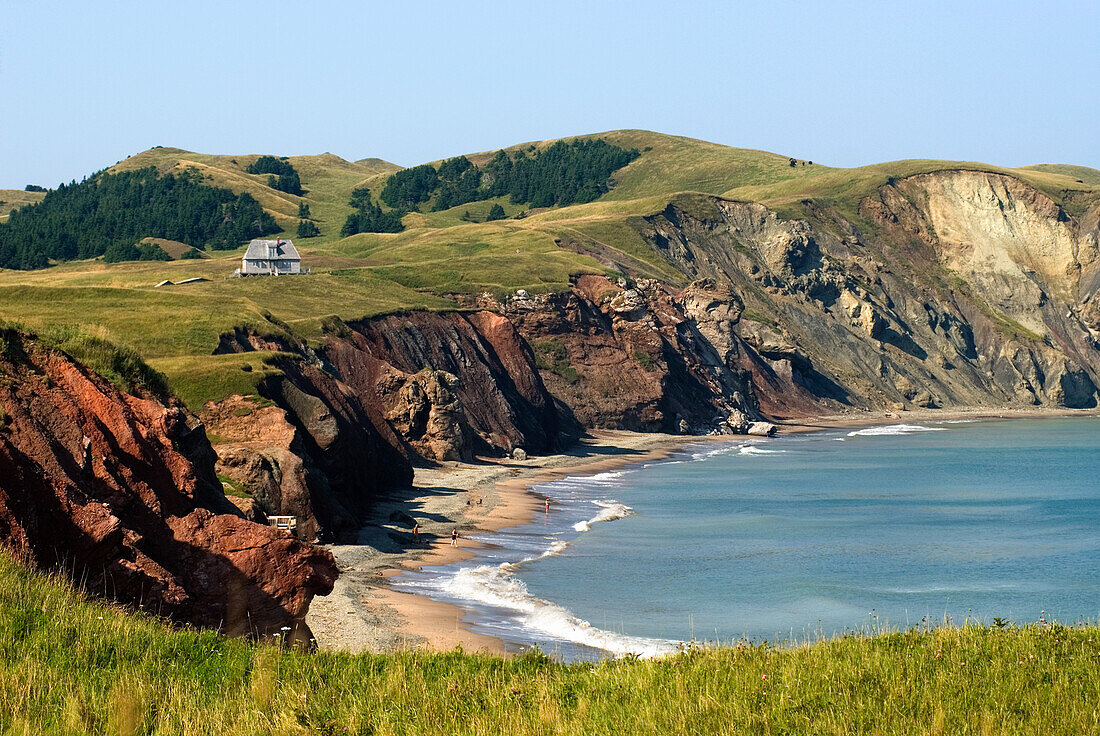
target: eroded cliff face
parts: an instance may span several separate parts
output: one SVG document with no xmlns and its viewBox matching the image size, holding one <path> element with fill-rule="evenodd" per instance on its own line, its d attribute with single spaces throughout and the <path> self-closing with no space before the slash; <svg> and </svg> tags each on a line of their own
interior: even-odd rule
<svg viewBox="0 0 1100 736">
<path fill-rule="evenodd" d="M 1043 405 L 1095 407 L 1100 364 L 1091 319 L 1097 267 L 1096 238 L 1048 198 L 1014 178 L 978 172 L 945 172 L 918 176 L 888 184 L 861 205 L 862 223 L 854 223 L 836 212 L 808 204 L 808 220 L 783 220 L 761 205 L 699 196 L 683 197 L 649 220 L 643 233 L 660 253 L 692 277 L 707 277 L 726 284 L 744 300 L 745 311 L 734 330 L 781 374 L 816 397 L 820 407 L 906 408 L 910 406 Z M 758 382 L 757 394 L 763 407 L 768 393 Z"/>
<path fill-rule="evenodd" d="M 19 558 L 40 567 L 64 569 L 92 595 L 101 595 L 191 624 L 222 629 L 228 633 L 260 635 L 280 632 L 284 626 L 298 628 L 298 635 L 309 636 L 302 622 L 312 596 L 329 592 L 338 572 L 331 554 L 269 527 L 247 521 L 225 498 L 213 470 L 214 456 L 200 423 L 182 408 L 124 393 L 66 356 L 13 329 L 0 334 L 0 543 Z"/>
<path fill-rule="evenodd" d="M 330 335 L 324 353 L 342 378 L 367 400 L 382 403 L 384 413 L 416 411 L 396 406 L 393 400 L 394 374 L 425 386 L 434 381 L 426 378 L 422 371 L 443 372 L 448 377 L 435 381 L 433 412 L 447 415 L 446 425 L 457 429 L 468 426 L 473 436 L 469 451 L 509 451 L 519 446 L 530 452 L 543 453 L 559 447 L 558 415 L 537 369 L 534 354 L 507 318 L 483 311 L 467 313 L 416 312 L 348 323 L 345 335 Z M 445 446 L 429 424 L 415 420 L 402 423 L 404 440 L 422 447 Z M 359 368 L 368 358 L 382 362 L 391 373 L 389 388 L 371 380 L 373 370 Z M 429 457 L 445 459 L 432 450 Z"/>
<path fill-rule="evenodd" d="M 570 293 L 532 296 L 522 293 L 502 301 L 484 295 L 478 304 L 508 317 L 534 350 L 545 384 L 572 421 L 583 427 L 690 433 L 743 430 L 747 422 L 759 417 L 761 408 L 753 389 L 753 370 L 768 370 L 763 360 L 734 331 L 742 310 L 741 300 L 724 285 L 711 281 L 697 282 L 684 291 L 648 279 L 630 285 L 595 276 L 580 276 Z"/>
<path fill-rule="evenodd" d="M 353 390 L 308 357 L 281 356 L 273 363 L 283 374 L 260 385 L 263 401 L 234 396 L 206 408 L 202 415 L 219 441 L 216 447 L 218 472 L 241 483 L 264 514 L 297 516 L 299 537 L 306 540 L 353 540 L 373 499 L 388 489 L 411 486 L 412 466 L 383 422 L 376 423 Z M 277 349 L 286 352 L 286 344 Z"/>
<path fill-rule="evenodd" d="M 372 501 L 388 490 L 412 485 L 412 465 L 447 460 L 472 460 L 478 454 L 502 454 L 521 447 L 534 454 L 548 452 L 561 446 L 559 415 L 537 369 L 533 352 L 506 317 L 486 312 L 458 313 L 413 312 L 350 323 L 332 322 L 322 348 L 314 350 L 292 336 L 261 336 L 242 328 L 222 337 L 219 352 L 264 351 L 280 353 L 273 363 L 283 374 L 260 384 L 261 401 L 234 396 L 205 408 L 202 415 L 218 438 L 218 471 L 248 489 L 259 513 L 296 515 L 300 537 L 323 540 L 354 540 Z"/>
</svg>

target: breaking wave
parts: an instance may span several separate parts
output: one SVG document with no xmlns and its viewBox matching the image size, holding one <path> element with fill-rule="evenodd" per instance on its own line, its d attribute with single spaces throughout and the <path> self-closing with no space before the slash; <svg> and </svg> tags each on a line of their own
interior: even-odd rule
<svg viewBox="0 0 1100 736">
<path fill-rule="evenodd" d="M 780 454 L 785 452 L 784 450 L 774 449 L 769 449 L 749 444 L 751 445 L 744 445 L 739 447 L 739 455 L 757 455 Z"/>
<path fill-rule="evenodd" d="M 677 650 L 676 644 L 669 641 L 630 636 L 596 628 L 561 606 L 531 595 L 522 581 L 512 574 L 513 564 L 506 563 L 501 565 L 485 565 L 461 569 L 443 583 L 442 590 L 452 596 L 491 605 L 511 612 L 521 626 L 554 638 L 606 651 L 618 655 L 634 654 L 643 657 L 651 657 L 671 653 Z"/>
<path fill-rule="evenodd" d="M 615 520 L 627 517 L 632 514 L 632 509 L 624 504 L 613 501 L 593 501 L 593 503 L 601 509 L 595 516 L 587 520 L 578 522 L 573 525 L 573 529 L 578 532 L 585 532 L 590 531 L 592 524 L 602 522 Z"/>
<path fill-rule="evenodd" d="M 848 437 L 863 436 L 893 436 L 904 435 L 922 432 L 941 431 L 946 431 L 946 428 L 940 427 L 929 427 L 920 425 L 904 424 L 896 424 L 898 425 L 877 426 L 853 431 L 848 433 Z"/>
</svg>

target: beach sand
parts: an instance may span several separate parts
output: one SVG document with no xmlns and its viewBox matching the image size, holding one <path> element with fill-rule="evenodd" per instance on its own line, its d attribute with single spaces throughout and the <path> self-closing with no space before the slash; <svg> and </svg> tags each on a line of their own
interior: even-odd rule
<svg viewBox="0 0 1100 736">
<path fill-rule="evenodd" d="M 625 465 L 662 458 L 683 445 L 708 441 L 745 439 L 732 436 L 707 437 L 594 430 L 566 453 L 529 458 L 525 461 L 485 458 L 476 463 L 443 462 L 437 467 L 415 469 L 415 488 L 391 492 L 378 501 L 356 544 L 327 546 L 336 558 L 341 573 L 331 594 L 313 599 L 306 619 L 321 649 L 380 652 L 417 647 L 446 651 L 460 645 L 467 652 L 507 653 L 501 640 L 469 632 L 462 624 L 463 611 L 456 606 L 388 588 L 386 580 L 406 569 L 450 563 L 471 557 L 479 544 L 463 537 L 528 522 L 544 509 L 543 500 L 528 489 L 534 485 L 572 474 L 592 475 Z M 419 522 L 421 542 L 413 545 L 411 530 L 413 518 Z M 450 532 L 455 527 L 460 532 L 459 547 L 450 546 Z"/>
<path fill-rule="evenodd" d="M 412 648 L 451 650 L 460 645 L 465 651 L 507 654 L 502 640 L 469 632 L 462 622 L 464 612 L 457 606 L 390 589 L 386 581 L 403 570 L 450 563 L 471 557 L 479 544 L 461 537 L 457 548 L 450 545 L 450 531 L 456 527 L 462 537 L 526 523 L 543 510 L 543 499 L 530 491 L 531 486 L 568 475 L 590 475 L 634 463 L 659 459 L 686 445 L 709 441 L 744 442 L 742 435 L 692 436 L 594 430 L 566 453 L 519 460 L 487 458 L 471 463 L 444 462 L 433 468 L 416 468 L 414 488 L 394 491 L 378 501 L 356 544 L 328 546 L 342 571 L 331 594 L 313 600 L 306 619 L 321 649 L 380 652 Z M 1096 415 L 1097 410 L 983 408 L 853 413 L 778 422 L 781 434 L 910 422 Z M 413 544 L 411 531 L 413 518 L 420 523 L 420 544 Z"/>
</svg>

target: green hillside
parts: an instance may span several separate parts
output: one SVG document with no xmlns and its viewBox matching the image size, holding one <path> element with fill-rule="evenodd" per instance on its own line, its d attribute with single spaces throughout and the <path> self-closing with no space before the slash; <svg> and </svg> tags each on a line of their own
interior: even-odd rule
<svg viewBox="0 0 1100 736">
<path fill-rule="evenodd" d="M 802 646 L 737 645 L 696 649 L 663 660 L 624 660 L 561 665 L 536 652 L 510 659 L 456 652 L 432 654 L 414 650 L 388 655 L 302 652 L 228 639 L 209 631 L 173 630 L 151 617 L 82 598 L 61 580 L 31 573 L 0 554 L 0 732 L 7 734 L 220 734 L 570 734 L 683 733 L 1084 734 L 1100 731 L 1100 633 L 1096 628 L 1041 624 L 993 629 L 970 625 L 900 633 L 868 633 Z"/>
<path fill-rule="evenodd" d="M 21 190 L 0 189 L 0 223 L 6 221 L 8 214 L 13 210 L 29 204 L 33 204 L 42 200 L 45 196 L 45 192 L 29 192 Z"/>
<path fill-rule="evenodd" d="M 639 236 L 640 217 L 659 212 L 680 192 L 696 192 L 762 202 L 791 217 L 804 215 L 803 200 L 822 201 L 855 218 L 859 201 L 891 178 L 955 167 L 995 171 L 1023 178 L 1060 202 L 1075 191 L 1072 207 L 1079 209 L 1100 196 L 1100 172 L 1082 167 L 1043 165 L 1012 170 L 971 162 L 901 161 L 851 169 L 835 168 L 773 154 L 644 131 L 624 130 L 589 135 L 625 149 L 638 149 L 640 156 L 612 175 L 613 189 L 596 201 L 559 208 L 532 208 L 503 196 L 438 211 L 411 212 L 404 217 L 405 232 L 393 234 L 365 233 L 343 238 L 339 231 L 351 210 L 351 190 L 367 185 L 376 199 L 397 166 L 375 158 L 351 162 L 331 154 L 288 157 L 300 177 L 303 194 L 298 196 L 269 188 L 267 176 L 246 171 L 259 155 L 211 155 L 160 147 L 133 156 L 112 167 L 115 172 L 153 166 L 160 172 L 199 172 L 205 183 L 252 195 L 294 240 L 313 275 L 289 279 L 228 279 L 244 250 L 208 252 L 202 260 L 106 264 L 99 260 L 70 262 L 35 271 L 0 271 L 0 317 L 36 327 L 71 324 L 138 351 L 167 374 L 174 387 L 196 409 L 242 382 L 230 360 L 209 358 L 220 333 L 238 324 L 267 325 L 266 312 L 307 338 L 320 337 L 320 319 L 328 314 L 353 319 L 414 307 L 453 309 L 453 294 L 507 293 L 519 288 L 540 292 L 567 290 L 571 275 L 608 272 L 608 263 L 625 264 L 633 273 L 682 284 L 685 279 Z M 300 206 L 305 205 L 322 234 L 317 238 L 296 238 Z M 41 198 L 41 194 L 5 191 L 0 200 L 24 205 Z M 554 141 L 523 143 L 504 149 L 512 155 L 548 148 Z M 467 155 L 479 168 L 490 162 L 496 150 Z M 155 288 L 155 283 L 202 277 L 206 282 Z M 507 219 L 485 222 L 491 206 L 501 205 Z M 183 247 L 172 243 L 168 249 L 178 255 Z"/>
<path fill-rule="evenodd" d="M 1081 183 L 1094 187 L 1100 186 L 1100 170 L 1082 166 L 1054 164 L 1038 164 L 1017 168 L 1017 172 L 1040 172 L 1070 177 Z"/>
</svg>

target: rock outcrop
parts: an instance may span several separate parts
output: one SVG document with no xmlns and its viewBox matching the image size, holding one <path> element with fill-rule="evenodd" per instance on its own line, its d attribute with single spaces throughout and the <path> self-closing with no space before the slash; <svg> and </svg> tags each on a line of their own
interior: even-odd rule
<svg viewBox="0 0 1100 736">
<path fill-rule="evenodd" d="M 411 377 L 424 371 L 448 373 L 446 392 L 438 395 L 438 401 L 449 401 L 446 395 L 453 395 L 459 405 L 450 410 L 441 406 L 437 411 L 450 416 L 449 424 L 459 433 L 467 423 L 483 451 L 508 452 L 517 445 L 534 452 L 546 452 L 558 447 L 558 415 L 537 368 L 534 355 L 508 319 L 488 312 L 458 313 L 413 312 L 348 323 L 344 335 L 330 334 L 323 352 L 341 378 L 367 403 L 377 405 L 384 416 L 388 410 L 385 386 L 379 387 L 381 367 Z M 404 440 L 415 445 L 419 440 L 412 435 Z"/>
<path fill-rule="evenodd" d="M 785 220 L 762 205 L 699 195 L 681 196 L 640 228 L 655 250 L 690 277 L 724 285 L 744 304 L 739 320 L 722 320 L 767 363 L 769 370 L 752 370 L 756 399 L 763 413 L 775 417 L 865 408 L 1006 405 L 1096 406 L 1100 381 L 1100 355 L 1090 322 L 1100 269 L 1095 233 L 1030 186 L 1012 177 L 984 172 L 946 171 L 889 182 L 860 204 L 860 221 L 807 200 L 804 220 Z M 724 335 L 710 333 L 711 344 L 724 343 Z M 697 313 L 696 299 L 686 309 Z"/>
<path fill-rule="evenodd" d="M 545 383 L 558 402 L 584 427 L 631 429 L 640 431 L 701 432 L 724 429 L 723 420 L 733 409 L 757 417 L 758 409 L 742 360 L 751 363 L 757 359 L 744 354 L 749 347 L 732 331 L 742 305 L 726 287 L 703 281 L 680 293 L 658 282 L 644 279 L 632 286 L 616 284 L 601 276 L 580 276 L 570 293 L 546 295 L 485 304 L 507 316 L 534 350 Z"/>
<path fill-rule="evenodd" d="M 407 487 L 412 484 L 412 468 L 406 456 L 386 437 L 353 390 L 334 376 L 309 360 L 283 355 L 272 362 L 282 375 L 267 379 L 260 386 L 261 400 L 248 400 L 236 395 L 205 409 L 204 417 L 217 437 L 218 471 L 240 483 L 252 496 L 264 513 L 297 516 L 298 535 L 305 540 L 353 540 L 373 500 L 390 488 Z"/>
<path fill-rule="evenodd" d="M 309 636 L 302 622 L 311 598 L 329 592 L 338 573 L 332 556 L 281 531 L 249 521 L 225 497 L 213 469 L 214 456 L 200 423 L 183 409 L 149 397 L 126 394 L 64 354 L 14 330 L 6 329 L 0 337 L 0 543 L 13 554 L 38 567 L 65 569 L 85 590 L 188 623 L 220 629 L 232 634 L 266 635 L 297 627 L 297 635 Z"/>
</svg>

